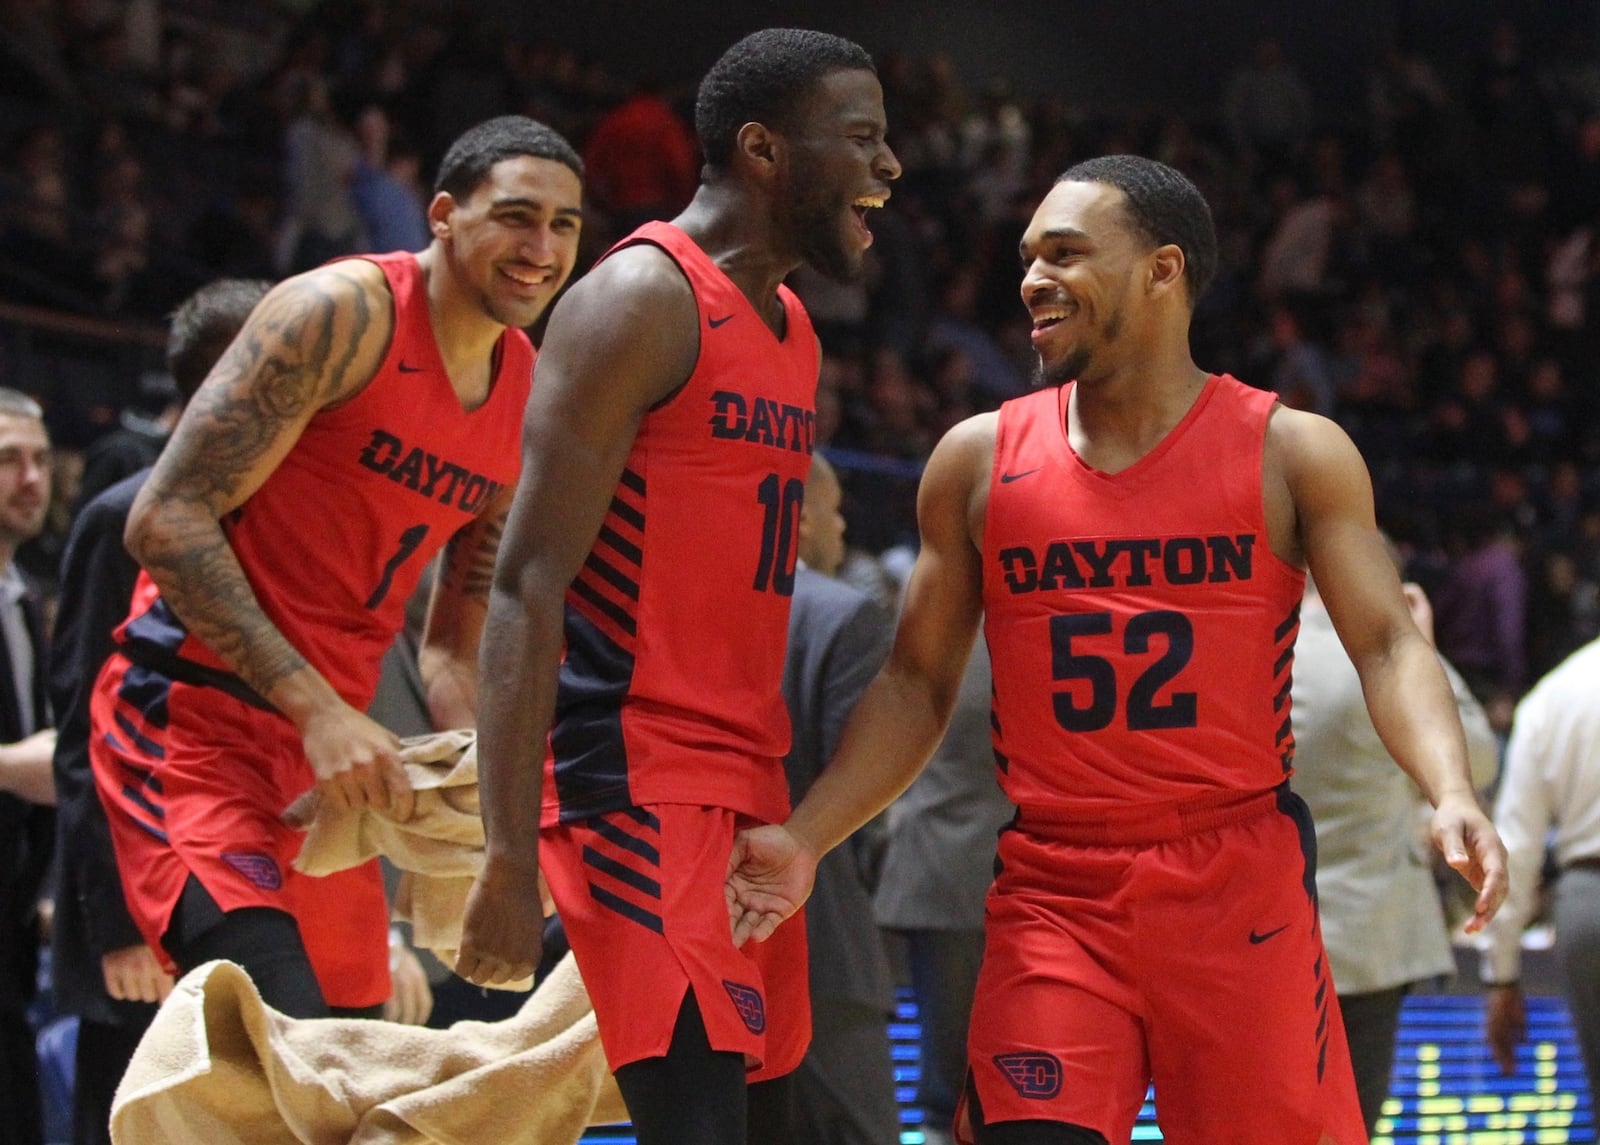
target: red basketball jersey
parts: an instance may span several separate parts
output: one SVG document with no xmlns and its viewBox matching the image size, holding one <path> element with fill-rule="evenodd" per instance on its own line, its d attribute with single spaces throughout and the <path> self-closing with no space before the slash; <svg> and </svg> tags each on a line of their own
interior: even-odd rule
<svg viewBox="0 0 1600 1145">
<path fill-rule="evenodd" d="M 431 324 L 423 275 L 414 253 L 364 256 L 384 269 L 393 298 L 394 331 L 388 351 L 371 381 L 350 400 L 318 413 L 263 486 L 221 524 L 267 617 L 349 704 L 364 710 L 375 688 L 382 656 L 403 624 L 405 604 L 436 551 L 504 487 L 515 483 L 520 469 L 521 419 L 531 385 L 533 350 L 522 331 L 508 329 L 498 341 L 496 374 L 487 401 L 473 412 L 464 411 L 447 374 Z M 178 618 L 147 574 L 141 574 L 120 639 L 129 658 L 191 682 L 209 683 L 260 702 Z"/>
<path fill-rule="evenodd" d="M 550 825 L 632 805 L 675 802 L 714 805 L 771 819 L 787 813 L 783 759 L 791 732 L 780 688 L 796 564 L 798 520 L 813 447 L 818 346 L 809 318 L 792 291 L 778 290 L 786 318 L 782 339 L 776 336 L 738 288 L 684 232 L 669 224 L 651 222 L 612 249 L 647 241 L 668 253 L 688 280 L 698 307 L 700 349 L 687 384 L 645 416 L 593 550 L 566 596 L 564 655 L 548 752 L 543 820 Z"/>
<path fill-rule="evenodd" d="M 1224 376 L 1212 376 L 1185 418 L 1148 455 L 1116 475 L 1093 470 L 1076 456 L 1065 435 L 1069 385 L 1007 402 L 1000 411 L 983 541 L 985 632 L 993 662 L 995 747 L 1004 790 L 1021 807 L 1079 817 L 1274 787 L 1289 774 L 1293 753 L 1289 698 L 1291 662 L 1305 575 L 1271 553 L 1263 509 L 1262 470 L 1266 423 L 1276 398 Z"/>
</svg>

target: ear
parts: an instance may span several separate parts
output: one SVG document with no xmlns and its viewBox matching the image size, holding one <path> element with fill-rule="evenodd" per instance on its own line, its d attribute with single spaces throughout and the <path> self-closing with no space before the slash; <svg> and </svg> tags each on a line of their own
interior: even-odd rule
<svg viewBox="0 0 1600 1145">
<path fill-rule="evenodd" d="M 434 196 L 427 210 L 427 215 L 430 231 L 435 239 L 447 239 L 450 234 L 451 217 L 456 207 L 456 201 L 449 192 L 440 191 Z"/>
<path fill-rule="evenodd" d="M 1164 244 L 1156 249 L 1149 258 L 1147 290 L 1152 294 L 1160 294 L 1175 289 L 1181 290 L 1185 288 L 1184 278 L 1186 262 L 1182 249 L 1174 244 Z"/>
<path fill-rule="evenodd" d="M 764 175 L 770 175 L 776 168 L 780 160 L 783 145 L 781 136 L 764 124 L 752 121 L 743 125 L 736 135 L 734 150 L 735 162 Z"/>
</svg>

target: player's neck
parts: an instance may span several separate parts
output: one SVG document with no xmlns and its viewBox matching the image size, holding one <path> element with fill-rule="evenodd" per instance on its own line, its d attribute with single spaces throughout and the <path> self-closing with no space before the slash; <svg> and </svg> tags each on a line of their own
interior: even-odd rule
<svg viewBox="0 0 1600 1145">
<path fill-rule="evenodd" d="M 1097 447 L 1108 447 L 1117 455 L 1141 456 L 1154 447 L 1183 420 L 1200 396 L 1209 375 L 1194 364 L 1184 352 L 1182 362 L 1162 362 L 1145 356 L 1136 362 L 1120 364 L 1100 376 L 1084 377 L 1072 390 L 1067 427 L 1075 448 L 1082 454 L 1097 452 Z"/>
<path fill-rule="evenodd" d="M 779 283 L 801 263 L 799 256 L 781 249 L 767 202 L 731 181 L 702 184 L 690 205 L 673 222 L 695 242 L 761 312 L 773 304 Z"/>
<path fill-rule="evenodd" d="M 417 256 L 425 282 L 430 321 L 440 353 L 451 376 L 458 376 L 489 359 L 506 327 L 487 314 L 457 289 L 441 252 L 435 244 Z"/>
</svg>

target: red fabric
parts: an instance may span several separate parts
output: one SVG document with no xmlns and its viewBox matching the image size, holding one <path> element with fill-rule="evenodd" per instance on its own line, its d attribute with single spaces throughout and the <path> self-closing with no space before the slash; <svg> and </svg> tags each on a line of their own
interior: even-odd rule
<svg viewBox="0 0 1600 1145">
<path fill-rule="evenodd" d="M 1085 1126 L 1126 1142 L 1153 1076 L 1158 1120 L 1172 1145 L 1322 1145 L 1365 1145 L 1365 1134 L 1339 1011 L 1312 900 L 1306 889 L 1300 826 L 1310 827 L 1303 804 L 1285 792 L 1283 809 L 1251 799 L 1255 813 L 1215 829 L 1149 845 L 1088 846 L 1024 827 L 1001 833 L 998 875 L 987 902 L 987 945 L 973 1006 L 969 1050 L 971 1078 L 986 1123 L 1040 1118 Z"/>
<path fill-rule="evenodd" d="M 1007 402 L 1001 409 L 983 541 L 985 628 L 994 666 L 995 746 L 1002 761 L 1000 782 L 1014 803 L 1070 816 L 1100 814 L 1111 808 L 1173 804 L 1219 791 L 1263 791 L 1283 782 L 1293 756 L 1288 694 L 1303 575 L 1271 553 L 1265 525 L 1261 478 L 1264 435 L 1274 396 L 1214 375 L 1184 420 L 1148 455 L 1115 476 L 1091 469 L 1072 450 L 1065 431 L 1070 385 Z"/>
<path fill-rule="evenodd" d="M 544 790 L 545 825 L 622 807 L 667 802 L 721 806 L 771 821 L 784 817 L 789 803 L 782 761 L 791 735 L 781 685 L 797 549 L 798 515 L 813 446 L 819 346 L 801 302 L 784 287 L 779 293 L 786 317 L 784 336 L 778 339 L 739 289 L 681 229 L 652 222 L 621 244 L 653 243 L 673 257 L 694 290 L 701 322 L 699 360 L 684 387 L 644 417 L 596 544 L 566 597 L 566 641 Z"/>
<path fill-rule="evenodd" d="M 671 107 L 657 96 L 639 93 L 600 118 L 589 138 L 583 154 L 588 191 L 604 209 L 622 213 L 656 209 L 663 218 L 675 215 L 691 199 L 698 181 L 698 148 L 692 135 Z"/>
<path fill-rule="evenodd" d="M 752 1082 L 792 1072 L 804 1056 L 811 1032 L 804 911 L 785 921 L 769 940 L 734 948 L 723 888 L 734 831 L 748 822 L 721 808 L 667 804 L 614 812 L 590 821 L 548 829 L 541 833 L 541 865 L 593 1003 L 607 1060 L 613 1070 L 628 1063 L 665 1054 L 687 989 L 693 987 L 713 1050 L 745 1053 Z"/>
<path fill-rule="evenodd" d="M 377 861 L 318 879 L 291 868 L 302 837 L 281 820 L 281 810 L 314 782 L 296 728 L 282 716 L 261 710 L 212 688 L 170 683 L 114 654 L 103 668 L 91 700 L 92 717 L 101 732 L 90 739 L 90 754 L 100 798 L 106 809 L 128 908 L 146 942 L 157 952 L 188 874 L 194 873 L 224 912 L 259 905 L 293 914 L 325 998 L 331 1006 L 359 1008 L 381 1004 L 390 995 L 386 898 Z"/>
<path fill-rule="evenodd" d="M 503 487 L 515 483 L 520 469 L 521 419 L 531 385 L 533 349 L 523 333 L 509 329 L 498 342 L 499 365 L 488 401 L 471 413 L 464 412 L 446 373 L 428 311 L 425 285 L 415 255 L 403 252 L 366 258 L 383 268 L 393 292 L 395 327 L 389 350 L 370 383 L 348 402 L 316 414 L 267 482 L 222 524 L 263 610 L 288 640 L 355 707 L 365 709 L 375 688 L 382 656 L 403 624 L 405 604 L 432 556 Z M 156 606 L 160 590 L 142 573 L 120 639 L 155 642 L 164 651 L 217 670 L 223 662 L 162 608 L 143 626 L 133 622 Z"/>
</svg>

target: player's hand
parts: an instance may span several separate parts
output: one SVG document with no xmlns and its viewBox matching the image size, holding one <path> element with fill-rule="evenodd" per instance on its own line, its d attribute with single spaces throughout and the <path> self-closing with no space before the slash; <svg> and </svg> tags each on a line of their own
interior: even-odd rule
<svg viewBox="0 0 1600 1145">
<path fill-rule="evenodd" d="M 737 832 L 729 859 L 725 891 L 735 946 L 742 946 L 746 940 L 763 941 L 770 937 L 780 923 L 800 909 L 812 890 L 817 860 L 784 825 L 766 825 Z"/>
<path fill-rule="evenodd" d="M 100 959 L 106 992 L 116 1000 L 156 1003 L 164 1001 L 173 989 L 174 978 L 164 970 L 152 950 L 144 942 L 104 953 Z"/>
<path fill-rule="evenodd" d="M 400 761 L 398 736 L 357 710 L 341 702 L 321 710 L 305 722 L 302 732 L 305 751 L 325 802 L 337 811 L 373 808 L 402 823 L 410 818 L 414 808 L 414 794 Z"/>
<path fill-rule="evenodd" d="M 527 863 L 518 867 L 490 859 L 476 878 L 467 898 L 461 946 L 453 969 L 461 977 L 480 986 L 504 985 L 532 978 L 541 960 L 544 922 L 537 865 Z"/>
<path fill-rule="evenodd" d="M 1486 1002 L 1487 1039 L 1502 1075 L 1510 1077 L 1516 1070 L 1516 1048 L 1526 1039 L 1527 1029 L 1525 998 L 1517 985 L 1490 986 Z"/>
<path fill-rule="evenodd" d="M 1470 793 L 1449 794 L 1441 799 L 1432 816 L 1430 831 L 1434 844 L 1449 865 L 1465 878 L 1478 893 L 1474 906 L 1474 913 L 1465 928 L 1468 933 L 1480 932 L 1502 905 L 1508 890 L 1507 859 L 1506 849 L 1490 820 Z"/>
<path fill-rule="evenodd" d="M 386 1020 L 408 1025 L 423 1025 L 431 1013 L 434 1002 L 432 991 L 422 964 L 414 952 L 402 942 L 392 940 L 390 948 L 390 964 L 392 984 L 392 996 L 384 1003 L 382 1016 Z"/>
</svg>

